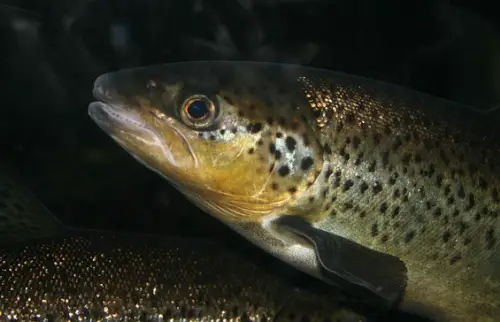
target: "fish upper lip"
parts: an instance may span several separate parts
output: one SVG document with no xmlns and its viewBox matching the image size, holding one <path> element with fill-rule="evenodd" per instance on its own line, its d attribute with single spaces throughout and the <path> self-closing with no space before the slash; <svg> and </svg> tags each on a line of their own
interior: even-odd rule
<svg viewBox="0 0 500 322">
<path fill-rule="evenodd" d="M 107 82 L 108 76 L 105 74 L 97 77 L 97 78 L 94 82 L 93 91 L 93 95 L 96 99 L 107 103 L 110 101 L 110 96 L 106 93 L 108 93 L 105 89 L 106 87 L 102 84 Z"/>
</svg>

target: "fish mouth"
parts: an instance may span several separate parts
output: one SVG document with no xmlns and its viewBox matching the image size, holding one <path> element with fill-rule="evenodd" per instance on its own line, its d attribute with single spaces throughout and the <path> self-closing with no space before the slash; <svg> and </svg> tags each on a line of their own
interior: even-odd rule
<svg viewBox="0 0 500 322">
<path fill-rule="evenodd" d="M 199 166 L 197 157 L 185 133 L 179 127 L 174 119 L 167 117 L 159 118 L 154 107 L 140 102 L 141 95 L 131 95 L 127 93 L 135 93 L 133 83 L 122 80 L 111 73 L 99 76 L 94 83 L 93 94 L 98 101 L 91 102 L 88 107 L 88 115 L 99 127 L 133 157 L 142 164 L 151 170 L 159 174 L 172 183 L 176 182 L 186 169 L 193 169 Z"/>
<path fill-rule="evenodd" d="M 147 132 L 151 132 L 146 123 L 141 117 L 140 113 L 135 112 L 127 108 L 118 105 L 106 103 L 101 101 L 91 102 L 88 108 L 88 114 L 95 123 L 105 132 L 121 144 L 121 140 L 120 137 L 133 135 L 137 137 L 144 137 L 144 135 L 153 136 Z"/>
</svg>

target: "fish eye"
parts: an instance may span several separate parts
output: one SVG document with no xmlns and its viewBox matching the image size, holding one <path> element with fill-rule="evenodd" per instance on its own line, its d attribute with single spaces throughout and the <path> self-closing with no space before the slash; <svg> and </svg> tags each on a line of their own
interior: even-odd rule
<svg viewBox="0 0 500 322">
<path fill-rule="evenodd" d="M 181 106 L 180 112 L 181 120 L 189 126 L 199 129 L 200 128 L 205 128 L 211 126 L 214 122 L 216 118 L 216 107 L 213 101 L 207 97 L 203 95 L 193 95 L 185 100 Z"/>
</svg>

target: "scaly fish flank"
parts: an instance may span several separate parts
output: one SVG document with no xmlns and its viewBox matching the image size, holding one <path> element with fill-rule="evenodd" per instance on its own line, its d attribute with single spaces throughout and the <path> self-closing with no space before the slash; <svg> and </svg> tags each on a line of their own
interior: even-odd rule
<svg viewBox="0 0 500 322">
<path fill-rule="evenodd" d="M 388 84 L 323 70 L 283 64 L 238 62 L 188 62 L 141 68 L 106 74 L 96 80 L 94 94 L 100 101 L 89 105 L 89 113 L 96 123 L 141 163 L 163 176 L 198 205 L 267 251 L 301 270 L 332 284 L 334 275 L 391 300 L 406 286 L 401 308 L 442 321 L 492 321 L 500 314 L 499 179 L 500 135 L 497 124 L 486 114 L 443 100 Z M 407 286 L 405 271 L 398 258 L 404 262 L 408 271 Z"/>
</svg>

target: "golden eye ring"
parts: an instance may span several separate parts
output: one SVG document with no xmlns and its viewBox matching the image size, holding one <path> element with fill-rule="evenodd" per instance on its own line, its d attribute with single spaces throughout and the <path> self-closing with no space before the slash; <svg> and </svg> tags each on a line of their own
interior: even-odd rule
<svg viewBox="0 0 500 322">
<path fill-rule="evenodd" d="M 182 120 L 185 124 L 189 126 L 197 129 L 201 129 L 209 127 L 213 125 L 216 119 L 217 114 L 216 107 L 213 101 L 207 97 L 203 95 L 194 95 L 187 98 L 182 104 L 180 110 L 180 116 Z"/>
</svg>

